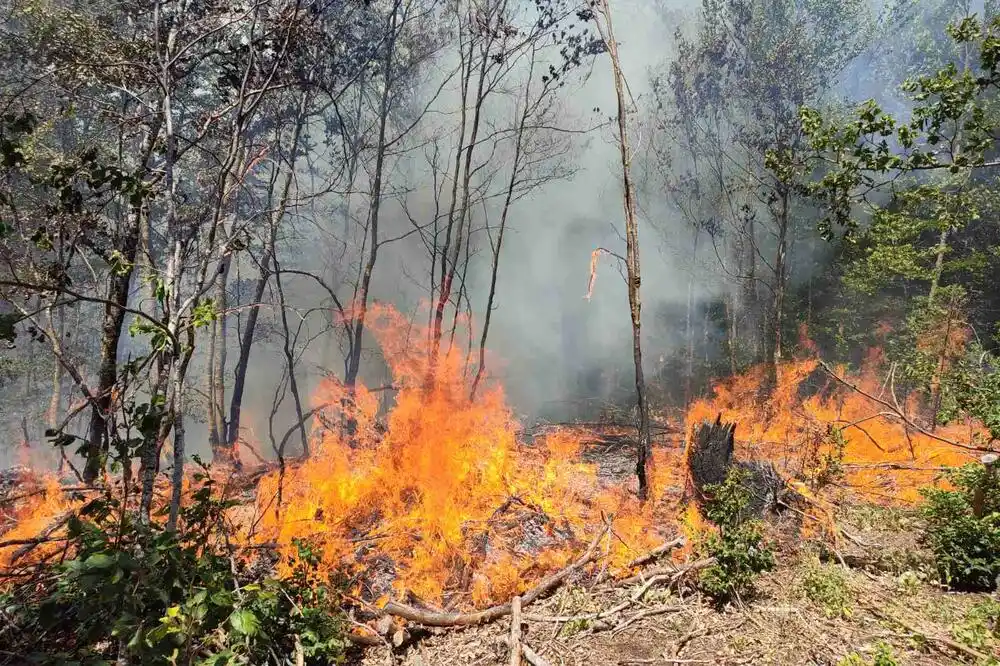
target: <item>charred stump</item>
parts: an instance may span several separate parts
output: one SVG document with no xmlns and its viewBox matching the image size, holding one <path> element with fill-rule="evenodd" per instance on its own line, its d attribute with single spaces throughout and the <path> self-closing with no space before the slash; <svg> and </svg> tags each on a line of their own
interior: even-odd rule
<svg viewBox="0 0 1000 666">
<path fill-rule="evenodd" d="M 711 496 L 706 487 L 724 482 L 731 469 L 744 470 L 743 483 L 750 496 L 748 511 L 753 516 L 761 516 L 776 509 L 781 498 L 788 489 L 784 480 L 772 463 L 763 460 L 745 461 L 734 460 L 735 424 L 722 422 L 720 413 L 714 422 L 704 421 L 693 434 L 689 443 L 687 459 L 688 469 L 688 489 L 700 506 Z"/>
</svg>

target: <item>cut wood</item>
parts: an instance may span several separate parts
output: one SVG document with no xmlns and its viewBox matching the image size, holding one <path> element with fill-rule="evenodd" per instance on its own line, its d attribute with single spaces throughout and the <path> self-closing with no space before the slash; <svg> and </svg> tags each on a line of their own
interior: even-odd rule
<svg viewBox="0 0 1000 666">
<path fill-rule="evenodd" d="M 425 611 L 391 601 L 384 607 L 383 612 L 426 626 L 448 627 L 477 625 L 493 621 L 512 613 L 512 606 L 510 602 L 479 611 L 466 613 L 448 613 Z M 567 578 L 584 567 L 596 558 L 598 551 L 598 545 L 610 529 L 610 525 L 605 525 L 604 529 L 597 535 L 580 558 L 569 566 L 545 578 L 535 587 L 530 590 L 521 597 L 521 606 L 527 605 L 561 585 Z"/>
<path fill-rule="evenodd" d="M 515 596 L 512 600 L 511 605 L 512 611 L 511 615 L 510 648 L 510 656 L 509 660 L 510 666 L 520 666 L 522 649 L 521 640 L 521 597 Z"/>
</svg>

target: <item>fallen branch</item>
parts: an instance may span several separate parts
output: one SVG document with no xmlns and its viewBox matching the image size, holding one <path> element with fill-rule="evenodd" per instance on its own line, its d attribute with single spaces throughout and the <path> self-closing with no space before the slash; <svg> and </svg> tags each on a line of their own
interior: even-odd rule
<svg viewBox="0 0 1000 666">
<path fill-rule="evenodd" d="M 632 568 L 645 565 L 654 561 L 677 548 L 683 546 L 686 542 L 685 536 L 678 536 L 678 537 L 655 548 L 647 553 L 636 558 L 627 564 L 625 568 Z"/>
<path fill-rule="evenodd" d="M 520 655 L 523 656 L 526 661 L 533 666 L 550 666 L 549 662 L 536 652 L 529 646 L 522 642 L 520 645 Z M 508 638 L 501 638 L 501 643 L 505 646 L 510 647 L 510 642 Z"/>
<path fill-rule="evenodd" d="M 37 545 L 44 543 L 67 540 L 67 537 L 37 537 L 39 538 L 21 539 L 15 539 L 4 541 L 0 541 L 0 548 L 4 548 L 16 546 Z"/>
<path fill-rule="evenodd" d="M 511 626 L 509 648 L 510 646 L 510 666 L 520 666 L 521 662 L 522 645 L 521 640 L 521 597 L 515 596 L 512 600 Z"/>
<path fill-rule="evenodd" d="M 989 661 L 989 655 L 941 636 L 932 634 L 922 631 L 903 621 L 877 608 L 866 604 L 866 609 L 875 616 L 895 624 L 911 633 L 922 637 L 932 644 L 937 644 L 939 650 L 944 647 L 974 659 L 978 663 L 985 663 Z"/>
<path fill-rule="evenodd" d="M 444 613 L 425 611 L 391 601 L 383 609 L 384 613 L 427 626 L 447 627 L 476 625 L 491 622 L 512 613 L 512 606 L 510 602 L 475 612 L 463 613 Z M 610 524 L 606 524 L 604 529 L 598 534 L 581 557 L 569 566 L 545 578 L 535 587 L 530 590 L 521 597 L 521 605 L 526 606 L 562 584 L 564 580 L 584 567 L 595 559 L 598 551 L 598 545 L 610 529 Z"/>
<path fill-rule="evenodd" d="M 820 366 L 834 379 L 845 386 L 890 410 L 888 413 L 884 412 L 880 415 L 895 417 L 902 421 L 905 425 L 930 438 L 943 443 L 970 451 L 990 453 L 992 449 L 960 443 L 940 436 L 914 422 L 905 415 L 900 407 L 869 393 L 836 374 L 824 361 L 819 361 Z"/>
<path fill-rule="evenodd" d="M 616 635 L 620 633 L 629 626 L 641 619 L 656 615 L 684 610 L 684 606 L 674 605 L 665 605 L 644 609 L 639 611 L 622 622 L 613 628 L 612 635 Z"/>
<path fill-rule="evenodd" d="M 689 574 L 702 570 L 714 564 L 715 558 L 706 558 L 686 564 L 680 567 L 662 567 L 644 572 L 623 580 L 618 584 L 625 585 L 631 585 L 639 583 L 646 583 L 650 578 L 660 576 L 669 576 L 669 585 L 675 585 L 681 580 Z"/>
</svg>

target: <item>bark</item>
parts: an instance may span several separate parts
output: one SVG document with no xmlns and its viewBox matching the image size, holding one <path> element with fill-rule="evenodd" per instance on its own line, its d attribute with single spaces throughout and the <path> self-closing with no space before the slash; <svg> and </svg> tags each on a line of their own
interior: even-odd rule
<svg viewBox="0 0 1000 666">
<path fill-rule="evenodd" d="M 768 338 L 770 342 L 766 361 L 767 379 L 767 387 L 772 390 L 777 386 L 777 369 L 781 362 L 782 354 L 783 313 L 787 278 L 787 258 L 789 219 L 789 202 L 790 194 L 786 188 L 782 187 L 779 195 L 779 208 L 777 212 L 777 245 L 774 264 L 774 293 L 771 311 L 771 324 Z"/>
<path fill-rule="evenodd" d="M 613 30 L 609 0 L 602 0 L 601 10 L 604 16 L 604 32 L 602 37 L 608 50 L 612 65 L 618 113 L 618 138 L 623 178 L 623 199 L 626 228 L 626 267 L 628 282 L 628 292 L 632 329 L 632 344 L 639 423 L 636 470 L 639 497 L 645 501 L 648 494 L 651 448 L 650 420 L 642 362 L 641 331 L 641 307 L 640 290 L 641 280 L 637 216 L 634 189 L 631 177 L 631 152 L 627 130 L 627 105 L 625 97 L 625 83 Z"/>
<path fill-rule="evenodd" d="M 96 386 L 92 404 L 89 434 L 84 450 L 85 464 L 83 472 L 84 482 L 91 483 L 97 479 L 104 467 L 109 448 L 108 417 L 113 405 L 113 391 L 118 378 L 117 356 L 138 246 L 142 215 L 137 211 L 129 217 L 122 237 L 121 252 L 127 264 L 124 271 L 110 273 L 101 329 L 100 359 Z"/>
</svg>

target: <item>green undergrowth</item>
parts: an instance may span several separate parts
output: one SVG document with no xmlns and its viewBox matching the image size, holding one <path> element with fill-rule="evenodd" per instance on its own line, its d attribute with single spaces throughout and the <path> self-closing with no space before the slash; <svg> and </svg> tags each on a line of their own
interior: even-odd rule
<svg viewBox="0 0 1000 666">
<path fill-rule="evenodd" d="M 0 598 L 0 611 L 13 630 L 1 639 L 9 644 L 8 651 L 21 655 L 21 663 L 63 665 L 136 664 L 192 666 L 341 663 L 347 646 L 345 621 L 338 609 L 341 586 L 316 572 L 321 554 L 300 542 L 290 576 L 280 579 L 246 570 L 229 542 L 224 511 L 232 504 L 216 496 L 212 479 L 205 472 L 195 477 L 196 490 L 181 514 L 178 531 L 168 531 L 155 522 L 143 524 L 111 497 L 89 503 L 69 525 L 70 559 L 43 567 L 35 576 L 6 590 Z"/>
</svg>

